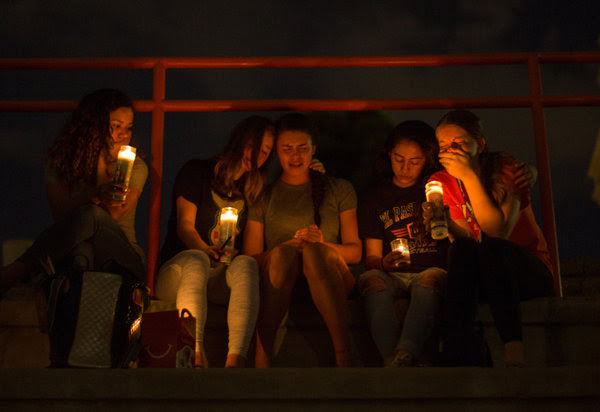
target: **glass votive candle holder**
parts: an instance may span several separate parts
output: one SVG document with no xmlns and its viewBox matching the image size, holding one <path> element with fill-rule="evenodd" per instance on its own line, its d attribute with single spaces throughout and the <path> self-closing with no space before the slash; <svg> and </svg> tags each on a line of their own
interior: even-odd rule
<svg viewBox="0 0 600 412">
<path fill-rule="evenodd" d="M 403 263 L 410 264 L 410 252 L 409 248 L 408 239 L 404 238 L 397 238 L 392 240 L 390 244 L 392 251 L 401 253 L 401 256 L 396 261 L 396 265 Z"/>
</svg>

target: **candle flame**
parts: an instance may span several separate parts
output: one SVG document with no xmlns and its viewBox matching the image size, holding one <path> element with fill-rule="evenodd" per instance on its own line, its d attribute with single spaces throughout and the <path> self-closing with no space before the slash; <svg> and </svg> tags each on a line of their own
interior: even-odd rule
<svg viewBox="0 0 600 412">
<path fill-rule="evenodd" d="M 238 213 L 237 209 L 231 207 L 221 208 L 221 213 L 220 218 L 221 222 L 226 221 L 238 222 L 237 221 L 238 217 Z"/>
<path fill-rule="evenodd" d="M 430 200 L 430 196 L 433 194 L 438 194 L 443 195 L 443 187 L 441 182 L 437 181 L 431 181 L 426 184 L 425 189 L 426 187 L 426 197 L 429 202 Z"/>
<path fill-rule="evenodd" d="M 136 150 L 134 147 L 125 145 L 121 146 L 118 154 L 118 158 L 121 159 L 125 160 L 134 161 L 136 157 Z"/>
</svg>

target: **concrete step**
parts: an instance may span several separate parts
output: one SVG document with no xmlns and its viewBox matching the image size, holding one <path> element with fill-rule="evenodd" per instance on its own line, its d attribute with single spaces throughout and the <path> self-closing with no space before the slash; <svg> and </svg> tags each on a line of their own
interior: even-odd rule
<svg viewBox="0 0 600 412">
<path fill-rule="evenodd" d="M 579 258 L 577 259 L 565 259 L 561 260 L 561 278 L 563 291 L 563 295 L 567 297 L 577 296 L 600 297 L 600 259 L 596 258 Z"/>
<path fill-rule="evenodd" d="M 593 297 L 567 297 L 563 298 L 540 298 L 521 303 L 523 330 L 523 337 L 527 365 L 532 367 L 600 365 L 600 301 Z M 485 335 L 495 365 L 503 365 L 503 347 L 496 330 L 488 307 L 482 305 L 479 309 L 479 318 L 483 322 Z"/>
<path fill-rule="evenodd" d="M 0 302 L 0 368 L 42 368 L 49 365 L 49 348 L 48 335 L 41 333 L 39 327 L 37 310 L 34 301 L 34 293 L 32 288 L 25 285 L 20 286 L 10 289 Z"/>
<path fill-rule="evenodd" d="M 421 411 L 425 408 L 449 411 L 527 411 L 536 410 L 561 411 L 594 410 L 600 402 L 600 367 L 559 367 L 551 368 L 492 369 L 488 368 L 403 368 L 397 369 L 375 368 L 275 368 L 267 370 L 243 369 L 131 369 L 127 370 L 27 369 L 5 369 L 0 376 L 0 409 L 5 410 L 55 410 L 118 411 L 213 410 L 217 411 L 242 410 L 276 411 L 287 410 L 386 410 Z"/>
<path fill-rule="evenodd" d="M 600 300 L 592 297 L 539 298 L 522 303 L 523 327 L 527 365 L 532 367 L 600 365 Z M 47 367 L 49 350 L 47 335 L 40 333 L 37 326 L 37 315 L 31 289 L 23 287 L 12 290 L 0 303 L 0 368 Z M 279 350 L 272 363 L 277 367 L 326 367 L 334 365 L 333 350 L 327 329 L 313 305 L 303 304 L 293 306 L 288 320 L 280 331 Z M 350 300 L 350 319 L 355 366 L 372 367 L 379 366 L 381 361 L 370 336 L 364 314 L 362 303 L 358 300 Z M 224 364 L 227 348 L 226 306 L 210 305 L 205 333 L 205 344 L 211 366 L 219 367 Z M 487 306 L 481 305 L 479 313 L 495 365 L 503 366 L 503 349 Z"/>
<path fill-rule="evenodd" d="M 600 365 L 600 300 L 590 297 L 573 297 L 569 298 L 541 298 L 521 303 L 524 340 L 527 364 L 531 367 Z M 273 360 L 273 367 L 325 367 L 334 365 L 333 349 L 327 329 L 316 309 L 310 304 L 292 306 L 289 318 L 280 332 L 279 352 Z M 354 357 L 357 366 L 370 367 L 380 366 L 381 361 L 370 335 L 360 300 L 351 300 L 350 305 L 350 320 Z M 224 362 L 227 345 L 226 308 L 210 304 L 205 335 L 205 343 L 211 364 L 221 366 Z M 503 363 L 503 348 L 487 305 L 480 305 L 478 317 L 484 327 L 484 332 L 495 365 L 501 367 Z"/>
</svg>

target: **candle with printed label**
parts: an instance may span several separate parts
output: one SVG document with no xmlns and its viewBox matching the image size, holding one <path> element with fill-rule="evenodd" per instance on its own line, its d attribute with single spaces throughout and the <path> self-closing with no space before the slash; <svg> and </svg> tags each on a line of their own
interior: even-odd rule
<svg viewBox="0 0 600 412">
<path fill-rule="evenodd" d="M 396 266 L 400 263 L 405 263 L 410 264 L 410 252 L 409 248 L 408 239 L 404 238 L 397 238 L 392 240 L 390 244 L 392 251 L 398 252 L 402 253 L 401 254 L 400 258 L 396 260 Z"/>
<path fill-rule="evenodd" d="M 425 205 L 424 208 L 431 207 L 432 211 L 432 218 L 430 224 L 432 239 L 439 240 L 446 238 L 448 235 L 448 230 L 446 218 L 443 201 L 443 188 L 441 182 L 437 181 L 431 181 L 426 184 L 426 196 L 427 202 L 431 205 Z"/>
<path fill-rule="evenodd" d="M 113 181 L 115 191 L 113 192 L 112 199 L 118 201 L 125 201 L 127 189 L 128 191 L 129 182 L 136 156 L 136 148 L 125 145 L 120 147 L 116 163 Z"/>
<path fill-rule="evenodd" d="M 236 227 L 238 218 L 238 209 L 231 207 L 221 208 L 219 234 L 219 240 L 220 248 L 223 252 L 220 258 L 220 261 L 227 264 L 231 263 L 233 257 L 234 249 Z"/>
</svg>

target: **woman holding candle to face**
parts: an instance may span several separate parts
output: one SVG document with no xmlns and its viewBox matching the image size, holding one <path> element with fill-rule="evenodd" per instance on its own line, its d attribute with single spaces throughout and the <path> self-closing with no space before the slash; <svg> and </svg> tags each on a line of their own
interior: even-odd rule
<svg viewBox="0 0 600 412">
<path fill-rule="evenodd" d="M 437 162 L 437 144 L 433 128 L 423 122 L 414 120 L 401 123 L 391 132 L 375 165 L 374 183 L 359 200 L 359 230 L 365 246 L 365 265 L 368 270 L 359 277 L 359 288 L 364 300 L 371 333 L 385 365 L 394 367 L 414 365 L 433 329 L 445 282 L 446 253 L 448 240 L 433 240 L 424 225 L 421 211 L 425 196 L 425 183 L 428 176 L 440 168 Z M 411 296 L 402 329 L 396 317 L 394 299 L 406 291 Z M 400 251 L 393 250 L 393 244 L 405 241 L 410 252 L 410 262 L 405 262 Z"/>
<path fill-rule="evenodd" d="M 161 251 L 161 265 L 155 284 L 156 296 L 161 299 L 176 302 L 178 309 L 187 308 L 196 319 L 196 346 L 195 366 L 208 367 L 204 346 L 204 329 L 207 313 L 207 301 L 228 306 L 229 348 L 225 367 L 245 367 L 248 348 L 253 334 L 259 305 L 259 279 L 257 263 L 252 257 L 236 254 L 241 244 L 240 234 L 246 223 L 247 207 L 257 204 L 263 195 L 263 187 L 266 181 L 267 163 L 273 144 L 273 125 L 269 119 L 259 116 L 252 116 L 241 121 L 233 130 L 223 152 L 218 156 L 205 160 L 194 159 L 187 162 L 178 173 L 173 187 L 172 206 L 165 243 Z"/>
<path fill-rule="evenodd" d="M 73 266 L 85 270 L 100 270 L 112 261 L 136 274 L 141 281 L 145 276 L 142 250 L 136 242 L 134 223 L 137 202 L 147 177 L 147 167 L 143 160 L 136 158 L 125 201 L 115 201 L 112 196 L 123 192 L 122 188 L 115 188 L 112 182 L 118 152 L 121 146 L 130 144 L 133 121 L 133 104 L 129 97 L 120 91 L 112 89 L 101 89 L 86 96 L 82 99 L 61 132 L 47 152 L 46 187 L 49 204 L 55 223 L 40 235 L 32 247 L 10 267 L 2 269 L 1 285 L 5 288 L 43 270 L 40 263 L 49 257 L 59 269 L 66 257 Z"/>
<path fill-rule="evenodd" d="M 327 326 L 333 342 L 337 366 L 351 366 L 350 339 L 348 320 L 347 296 L 354 286 L 354 279 L 348 268 L 347 263 L 357 263 L 361 257 L 361 244 L 358 237 L 356 217 L 356 196 L 351 184 L 344 180 L 328 177 L 310 171 L 309 166 L 316 148 L 316 133 L 314 125 L 306 116 L 296 113 L 290 113 L 279 119 L 276 128 L 276 142 L 277 152 L 283 171 L 281 177 L 268 188 L 264 201 L 256 208 L 251 208 L 244 236 L 244 252 L 256 257 L 261 267 L 261 305 L 257 327 L 257 350 L 255 358 L 256 367 L 270 367 L 276 331 L 289 307 L 298 278 L 305 280 L 311 297 Z"/>
<path fill-rule="evenodd" d="M 55 267 L 58 272 L 85 271 L 103 271 L 133 274 L 141 284 L 145 281 L 145 273 L 143 252 L 136 242 L 134 224 L 136 205 L 147 176 L 147 167 L 141 159 L 135 159 L 125 201 L 113 200 L 115 196 L 124 194 L 123 187 L 115 188 L 112 183 L 119 146 L 130 144 L 133 119 L 133 103 L 124 93 L 113 89 L 102 89 L 85 96 L 80 102 L 54 143 L 47 152 L 46 189 L 54 224 L 39 235 L 33 245 L 12 264 L 0 269 L 0 292 L 18 282 L 27 280 L 40 273 L 47 273 Z M 62 348 L 71 343 L 62 341 L 70 329 L 69 322 L 57 319 L 51 332 L 50 349 L 50 359 L 52 366 L 59 367 L 66 365 L 68 354 Z M 132 298 L 142 306 L 142 289 L 136 289 Z M 98 319 L 100 323 L 113 321 L 111 319 Z M 68 282 L 61 292 L 68 289 Z"/>
<path fill-rule="evenodd" d="M 451 247 L 448 272 L 448 338 L 447 347 L 449 362 L 456 365 L 482 364 L 482 346 L 472 328 L 477 305 L 481 299 L 488 302 L 501 338 L 505 345 L 505 365 L 510 366 L 523 366 L 524 360 L 519 301 L 535 297 L 551 295 L 553 282 L 549 254 L 545 240 L 532 212 L 529 189 L 536 179 L 530 168 L 506 153 L 485 152 L 486 142 L 479 118 L 471 112 L 457 109 L 444 115 L 437 125 L 436 134 L 440 149 L 439 159 L 445 169 L 430 178 L 442 182 L 444 189 L 444 203 L 449 206 L 450 218 L 448 224 L 450 233 L 456 238 Z"/>
<path fill-rule="evenodd" d="M 134 113 L 132 101 L 120 91 L 109 89 L 103 89 L 84 97 L 70 122 L 65 127 L 62 133 L 48 151 L 49 162 L 47 177 L 47 193 L 53 218 L 58 220 L 83 204 L 94 203 L 105 209 L 121 226 L 138 251 L 142 252 L 135 240 L 134 225 L 135 209 L 147 176 L 148 171 L 143 159 L 135 158 L 129 188 L 118 187 L 112 184 L 119 150 L 131 143 Z M 115 195 L 124 190 L 128 191 L 124 201 L 114 201 Z"/>
</svg>

